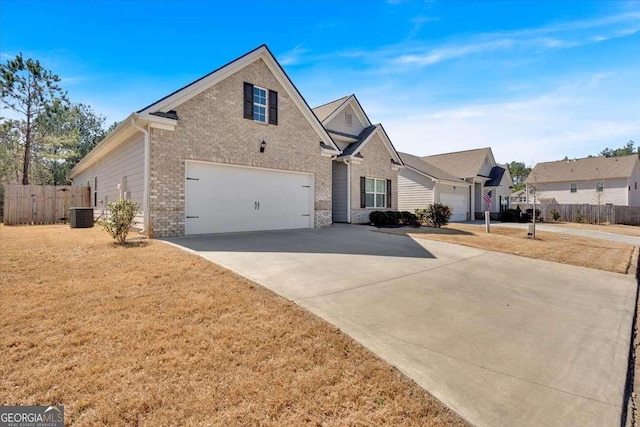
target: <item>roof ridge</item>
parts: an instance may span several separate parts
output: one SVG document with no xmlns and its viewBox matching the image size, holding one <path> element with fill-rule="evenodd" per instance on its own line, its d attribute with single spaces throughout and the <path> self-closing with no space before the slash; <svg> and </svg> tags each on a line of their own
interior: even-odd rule
<svg viewBox="0 0 640 427">
<path fill-rule="evenodd" d="M 351 95 L 347 95 L 336 99 L 325 103 L 314 107 L 312 109 L 314 110 L 328 105 L 333 103 L 344 99 L 353 96 L 352 93 Z"/>
<path fill-rule="evenodd" d="M 483 147 L 481 148 L 470 149 L 451 152 L 436 154 L 432 155 L 422 156 L 420 157 L 431 157 L 445 155 L 455 154 L 467 152 L 476 151 L 487 150 L 491 150 L 491 147 Z"/>
</svg>

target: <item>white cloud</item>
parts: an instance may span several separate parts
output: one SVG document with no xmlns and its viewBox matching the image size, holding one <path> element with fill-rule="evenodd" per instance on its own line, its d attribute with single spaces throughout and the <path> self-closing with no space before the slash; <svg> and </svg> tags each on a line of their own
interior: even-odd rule
<svg viewBox="0 0 640 427">
<path fill-rule="evenodd" d="M 394 115 L 382 121 L 397 149 L 419 155 L 425 155 L 491 146 L 498 162 L 521 161 L 528 163 L 560 159 L 564 157 L 583 157 L 600 152 L 603 148 L 623 146 L 630 139 L 638 140 L 640 133 L 640 101 L 631 96 L 627 99 L 613 100 L 608 96 L 609 84 L 621 77 L 610 72 L 581 78 L 579 82 L 561 86 L 550 92 L 534 97 L 498 102 L 474 103 L 446 108 L 424 108 L 413 112 L 408 108 L 404 109 L 405 115 Z M 583 96 L 588 90 L 589 96 Z"/>
<path fill-rule="evenodd" d="M 285 65 L 294 65 L 300 62 L 302 55 L 310 51 L 302 47 L 302 45 L 298 44 L 292 49 L 278 56 L 280 64 Z"/>
<path fill-rule="evenodd" d="M 640 31 L 640 13 L 633 12 L 589 20 L 575 21 L 558 24 L 553 24 L 536 28 L 511 31 L 480 34 L 471 37 L 470 41 L 451 42 L 428 48 L 414 46 L 412 54 L 404 54 L 390 58 L 393 63 L 427 66 L 448 60 L 475 54 L 519 49 L 520 53 L 527 50 L 540 51 L 571 48 L 575 47 L 633 35 Z M 383 55 L 390 52 L 405 51 L 413 46 L 397 46 L 393 49 L 385 48 L 377 53 Z M 625 24 L 629 26 L 621 31 L 620 24 Z"/>
</svg>

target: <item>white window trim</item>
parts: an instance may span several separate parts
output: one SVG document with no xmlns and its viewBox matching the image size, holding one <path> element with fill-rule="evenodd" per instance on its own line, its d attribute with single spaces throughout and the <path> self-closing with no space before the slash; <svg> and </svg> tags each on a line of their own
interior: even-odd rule
<svg viewBox="0 0 640 427">
<path fill-rule="evenodd" d="M 365 177 L 365 209 L 372 209 L 387 208 L 387 180 L 385 179 L 369 177 Z M 366 191 L 366 180 L 374 180 L 374 189 L 373 193 Z M 366 206 L 366 194 L 373 194 L 373 206 Z M 382 193 L 376 191 L 377 185 L 376 186 L 377 181 L 384 181 L 384 189 Z M 383 206 L 376 206 L 377 195 L 383 194 L 384 196 Z"/>
<path fill-rule="evenodd" d="M 260 104 L 255 101 L 255 98 L 253 101 L 253 107 L 258 106 L 264 107 L 265 109 L 265 120 L 263 121 L 258 120 L 257 121 L 256 116 L 254 111 L 253 118 L 254 121 L 259 123 L 268 124 L 269 102 L 269 93 L 268 89 L 255 85 L 253 85 L 253 90 L 257 89 L 262 90 L 265 92 L 265 104 Z M 254 95 L 253 93 L 252 96 Z"/>
</svg>

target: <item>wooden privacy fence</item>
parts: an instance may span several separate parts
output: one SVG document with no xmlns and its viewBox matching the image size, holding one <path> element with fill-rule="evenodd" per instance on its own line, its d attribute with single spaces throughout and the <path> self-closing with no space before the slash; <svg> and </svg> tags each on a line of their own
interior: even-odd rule
<svg viewBox="0 0 640 427">
<path fill-rule="evenodd" d="M 581 217 L 583 223 L 604 223 L 634 225 L 640 225 L 640 207 L 619 206 L 609 205 L 571 204 L 536 204 L 536 209 L 540 211 L 541 217 L 546 221 L 553 221 L 551 213 L 554 209 L 559 215 L 558 221 L 573 222 L 580 222 L 577 220 Z M 531 204 L 519 204 L 522 211 L 533 208 Z"/>
<path fill-rule="evenodd" d="M 34 224 L 47 224 L 64 223 L 68 221 L 70 207 L 90 207 L 90 188 L 85 186 L 50 186 L 6 184 L 4 190 L 4 204 L 3 221 L 5 225 Z"/>
</svg>

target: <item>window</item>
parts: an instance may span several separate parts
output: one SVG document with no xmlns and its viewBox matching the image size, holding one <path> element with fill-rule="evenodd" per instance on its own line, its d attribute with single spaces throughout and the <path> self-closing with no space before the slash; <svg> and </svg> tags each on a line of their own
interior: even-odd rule
<svg viewBox="0 0 640 427">
<path fill-rule="evenodd" d="M 365 178 L 364 195 L 364 208 L 383 208 L 387 207 L 387 180 L 383 179 Z"/>
<path fill-rule="evenodd" d="M 570 186 L 570 192 L 572 193 L 576 193 L 577 191 L 577 183 L 571 183 Z"/>
<path fill-rule="evenodd" d="M 634 189 L 637 190 L 637 182 L 634 182 Z"/>
<path fill-rule="evenodd" d="M 602 181 L 598 181 L 595 186 L 596 190 L 596 192 L 603 192 L 604 190 L 604 182 Z"/>
<path fill-rule="evenodd" d="M 97 190 L 98 188 L 98 179 L 96 175 L 94 178 L 93 198 L 93 206 L 96 207 L 98 207 L 97 206 L 98 198 L 97 200 L 98 194 Z"/>
<path fill-rule="evenodd" d="M 352 126 L 352 122 L 353 122 L 352 118 L 352 114 L 349 112 L 345 112 L 345 125 L 348 126 Z"/>
<path fill-rule="evenodd" d="M 244 84 L 244 118 L 263 123 L 278 125 L 278 92 L 259 87 L 246 82 Z"/>
<path fill-rule="evenodd" d="M 266 123 L 267 109 L 267 94 L 266 90 L 256 86 L 253 86 L 253 120 L 261 122 Z"/>
</svg>

